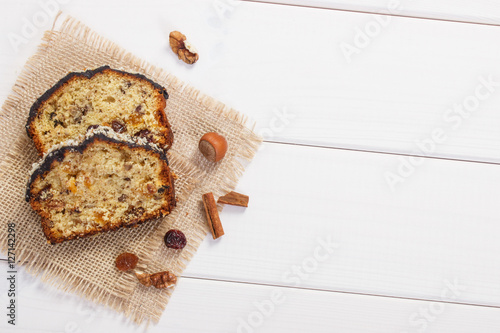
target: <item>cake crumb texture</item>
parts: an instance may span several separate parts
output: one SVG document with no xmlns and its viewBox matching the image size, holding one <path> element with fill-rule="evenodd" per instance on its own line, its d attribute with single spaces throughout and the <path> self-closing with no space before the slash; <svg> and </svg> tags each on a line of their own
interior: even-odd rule
<svg viewBox="0 0 500 333">
<path fill-rule="evenodd" d="M 169 149 L 173 141 L 173 136 L 170 126 L 164 112 L 168 95 L 164 88 L 142 75 L 129 73 L 112 69 L 106 66 L 80 73 L 75 72 L 67 75 L 38 99 L 33 105 L 30 111 L 30 116 L 26 127 L 28 134 L 33 140 L 37 149 L 41 155 L 45 154 L 52 146 L 68 140 L 85 134 L 88 129 L 99 125 L 108 126 L 118 133 L 125 133 L 131 136 L 144 138 L 165 150 Z"/>
<path fill-rule="evenodd" d="M 63 147 L 48 154 L 32 175 L 27 189 L 26 198 L 42 218 L 42 227 L 46 237 L 50 243 L 58 243 L 69 240 L 123 227 L 132 227 L 149 220 L 169 214 L 175 205 L 175 195 L 173 181 L 165 154 L 149 147 L 113 139 L 102 134 L 95 134 L 79 145 Z"/>
</svg>

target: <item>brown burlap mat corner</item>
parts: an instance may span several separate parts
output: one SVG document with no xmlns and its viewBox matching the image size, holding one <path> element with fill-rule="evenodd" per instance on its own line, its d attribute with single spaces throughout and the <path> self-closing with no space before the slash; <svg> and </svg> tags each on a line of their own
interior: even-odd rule
<svg viewBox="0 0 500 333">
<path fill-rule="evenodd" d="M 17 260 L 26 267 L 27 271 L 60 288 L 83 296 L 92 301 L 106 305 L 122 313 L 137 323 L 157 322 L 166 306 L 172 291 L 146 288 L 139 284 L 131 274 L 119 273 L 114 266 L 115 256 L 125 251 L 137 253 L 141 259 L 141 267 L 150 272 L 170 270 L 179 276 L 208 232 L 208 228 L 200 202 L 201 194 L 211 190 L 217 196 L 233 189 L 244 170 L 241 162 L 251 160 L 257 149 L 261 139 L 245 126 L 244 116 L 196 90 L 164 71 L 137 58 L 113 43 L 103 38 L 73 18 L 67 18 L 58 28 L 46 32 L 37 53 L 29 59 L 13 88 L 13 92 L 4 103 L 0 116 L 0 214 L 0 249 L 7 254 L 7 223 L 15 223 L 16 245 L 15 252 Z M 164 219 L 144 224 L 134 229 L 125 229 L 93 237 L 55 245 L 48 245 L 42 233 L 39 219 L 24 199 L 25 186 L 32 163 L 39 159 L 24 129 L 30 107 L 37 98 L 67 73 L 98 67 L 103 65 L 143 74 L 165 87 L 170 95 L 165 112 L 172 126 L 174 134 L 174 144 L 169 153 L 169 161 L 172 169 L 179 177 L 175 183 L 179 203 L 173 213 Z M 226 157 L 217 164 L 210 163 L 198 152 L 197 145 L 199 139 L 205 132 L 216 131 L 226 137 L 229 147 Z M 188 245 L 181 252 L 168 249 L 162 244 L 164 233 L 172 227 L 182 230 L 188 238 Z"/>
</svg>

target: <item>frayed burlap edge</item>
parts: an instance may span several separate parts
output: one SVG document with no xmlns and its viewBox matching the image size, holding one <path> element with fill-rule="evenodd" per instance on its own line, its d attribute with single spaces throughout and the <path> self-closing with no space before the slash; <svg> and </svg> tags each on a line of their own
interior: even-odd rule
<svg viewBox="0 0 500 333">
<path fill-rule="evenodd" d="M 28 60 L 9 96 L 2 107 L 0 117 L 8 119 L 11 113 L 16 112 L 17 106 L 25 88 L 30 84 L 27 80 L 36 68 L 32 65 L 41 59 L 46 49 L 50 47 L 50 43 L 54 34 L 59 33 L 67 34 L 90 46 L 106 52 L 112 57 L 132 67 L 157 82 L 168 82 L 167 90 L 175 89 L 185 96 L 196 101 L 205 108 L 216 115 L 222 116 L 243 126 L 248 126 L 248 119 L 242 114 L 183 82 L 169 73 L 138 58 L 120 47 L 116 44 L 102 37 L 75 19 L 69 17 L 64 20 L 59 29 L 45 32 L 37 53 Z M 103 304 L 123 313 L 130 319 L 139 324 L 145 322 L 157 322 L 160 318 L 172 291 L 168 291 L 161 294 L 162 303 L 156 308 L 143 311 L 132 311 L 132 305 L 128 302 L 127 293 L 131 290 L 127 286 L 131 280 L 125 275 L 127 282 L 121 292 L 119 287 L 114 295 L 88 281 L 79 280 L 78 277 L 48 262 L 43 261 L 35 254 L 26 252 L 21 249 L 17 249 L 17 258 L 21 263 L 25 263 L 26 270 L 31 274 L 41 277 L 41 280 L 62 290 L 75 293 L 95 302 Z M 236 149 L 235 154 L 236 158 L 232 160 L 232 171 L 228 174 L 217 192 L 229 191 L 234 189 L 239 178 L 244 172 L 243 161 L 250 161 L 255 154 L 262 139 L 249 130 L 241 136 L 241 143 Z M 8 164 L 13 161 L 14 154 L 22 154 L 24 146 L 22 139 L 11 143 L 4 136 L 0 141 L 0 191 L 3 190 Z M 176 265 L 178 273 L 182 272 L 197 250 L 207 233 L 208 227 L 196 229 L 195 237 L 183 251 Z M 158 242 L 151 242 L 149 246 L 145 247 L 140 255 L 147 259 L 143 265 L 147 267 L 150 263 L 150 256 L 158 247 Z M 0 247 L 5 254 L 7 250 L 7 233 L 5 227 L 0 232 Z M 159 226 L 154 237 L 158 238 L 162 236 L 168 228 L 169 224 L 164 223 Z M 182 211 L 176 210 L 169 218 L 173 220 Z M 4 121 L 0 129 L 8 125 L 8 121 Z M 55 27 L 59 15 L 54 22 Z"/>
</svg>

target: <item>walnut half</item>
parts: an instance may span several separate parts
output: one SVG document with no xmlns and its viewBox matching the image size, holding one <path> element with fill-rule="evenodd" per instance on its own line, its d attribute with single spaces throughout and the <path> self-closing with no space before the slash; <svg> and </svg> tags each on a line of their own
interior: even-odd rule
<svg viewBox="0 0 500 333">
<path fill-rule="evenodd" d="M 172 49 L 174 53 L 178 55 L 178 58 L 188 64 L 194 64 L 199 58 L 197 51 L 190 43 L 186 41 L 186 36 L 178 31 L 172 31 L 169 36 L 169 42 Z"/>
</svg>

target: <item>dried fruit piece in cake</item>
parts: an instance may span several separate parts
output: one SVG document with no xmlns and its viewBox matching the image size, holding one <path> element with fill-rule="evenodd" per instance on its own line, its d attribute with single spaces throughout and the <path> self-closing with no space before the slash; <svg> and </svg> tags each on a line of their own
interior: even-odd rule
<svg viewBox="0 0 500 333">
<path fill-rule="evenodd" d="M 143 137 L 166 150 L 172 145 L 173 135 L 170 126 L 164 112 L 168 95 L 163 87 L 141 75 L 112 69 L 107 66 L 103 66 L 94 70 L 89 70 L 85 72 L 74 72 L 67 75 L 41 96 L 32 106 L 26 128 L 28 134 L 33 140 L 37 149 L 42 156 L 53 146 L 85 134 L 88 128 L 97 125 L 109 126 L 119 133 L 125 133 L 131 136 Z"/>
<path fill-rule="evenodd" d="M 96 129 L 90 132 L 82 143 L 74 145 L 64 146 L 48 153 L 39 165 L 35 167 L 28 184 L 26 198 L 34 209 L 42 218 L 42 229 L 49 243 L 57 243 L 124 227 L 132 227 L 149 220 L 169 214 L 175 205 L 174 186 L 167 159 L 163 151 L 149 145 L 141 145 L 135 142 L 121 140 L 126 136 L 117 134 L 110 130 Z"/>
</svg>

